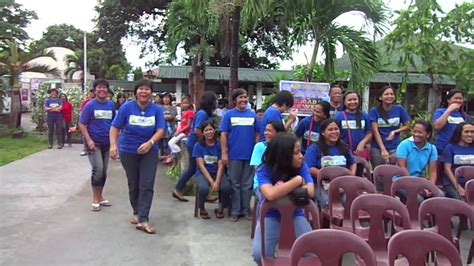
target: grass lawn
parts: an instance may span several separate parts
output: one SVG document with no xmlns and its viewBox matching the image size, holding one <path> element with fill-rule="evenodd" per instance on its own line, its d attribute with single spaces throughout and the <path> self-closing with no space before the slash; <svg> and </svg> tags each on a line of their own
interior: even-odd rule
<svg viewBox="0 0 474 266">
<path fill-rule="evenodd" d="M 32 154 L 47 148 L 47 143 L 46 136 L 33 136 L 29 135 L 25 138 L 15 139 L 9 135 L 7 136 L 0 136 L 0 166 L 4 165 Z"/>
</svg>

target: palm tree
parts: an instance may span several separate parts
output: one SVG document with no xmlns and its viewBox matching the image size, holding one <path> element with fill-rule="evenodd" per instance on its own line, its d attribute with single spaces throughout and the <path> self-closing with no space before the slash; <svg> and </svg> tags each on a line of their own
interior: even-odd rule
<svg viewBox="0 0 474 266">
<path fill-rule="evenodd" d="M 75 73 L 80 72 L 81 74 L 81 80 L 83 80 L 84 76 L 83 67 L 84 69 L 83 51 L 79 51 L 72 54 L 66 54 L 65 59 L 67 67 L 64 71 L 64 75 L 68 81 L 73 81 L 73 77 Z"/>
<path fill-rule="evenodd" d="M 346 13 L 355 11 L 363 15 L 367 23 L 372 25 L 375 34 L 382 34 L 387 20 L 386 8 L 382 0 L 279 0 L 261 0 L 260 4 L 266 8 L 254 8 L 260 13 L 250 18 L 250 24 L 255 24 L 259 17 L 268 16 L 276 16 L 280 17 L 281 24 L 290 28 L 293 33 L 290 41 L 292 45 L 303 45 L 309 41 L 313 41 L 313 50 L 310 61 L 307 67 L 306 80 L 311 81 L 318 53 L 320 48 L 325 56 L 324 70 L 329 77 L 333 77 L 335 72 L 334 65 L 337 44 L 341 44 L 351 61 L 352 67 L 352 74 L 350 86 L 355 87 L 362 85 L 378 68 L 378 54 L 373 42 L 365 37 L 363 32 L 355 30 L 347 26 L 341 25 L 335 22 L 337 18 Z M 247 1 L 251 3 L 255 1 Z"/>
<path fill-rule="evenodd" d="M 25 51 L 20 48 L 15 40 L 4 40 L 7 49 L 0 52 L 0 73 L 8 74 L 12 77 L 10 80 L 10 85 L 12 89 L 12 95 L 16 96 L 12 98 L 12 111 L 10 114 L 10 122 L 18 128 L 21 124 L 21 102 L 19 90 L 19 77 L 22 72 L 33 72 L 37 73 L 50 74 L 54 76 L 60 76 L 60 73 L 57 68 L 37 63 L 32 63 L 32 60 L 43 57 L 48 57 L 55 60 L 54 52 L 45 50 L 32 54 Z M 2 100 L 0 102 L 0 110 L 3 110 L 3 97 L 7 94 L 4 92 L 2 96 Z"/>
</svg>

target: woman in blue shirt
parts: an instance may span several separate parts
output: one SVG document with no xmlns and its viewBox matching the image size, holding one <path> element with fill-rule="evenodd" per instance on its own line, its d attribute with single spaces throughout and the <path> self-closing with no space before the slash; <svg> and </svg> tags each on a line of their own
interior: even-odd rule
<svg viewBox="0 0 474 266">
<path fill-rule="evenodd" d="M 400 133 L 404 133 L 409 131 L 410 123 L 411 118 L 403 107 L 396 104 L 396 96 L 395 89 L 389 86 L 386 86 L 382 88 L 377 100 L 380 102 L 380 105 L 371 109 L 369 115 L 372 127 L 373 137 L 371 151 L 371 161 L 374 168 L 379 165 L 386 163 L 389 163 L 390 155 L 394 154 L 398 145 L 401 141 L 400 137 Z"/>
<path fill-rule="evenodd" d="M 442 159 L 444 163 L 444 174 L 442 182 L 445 191 L 448 197 L 459 199 L 465 196 L 465 191 L 464 189 L 466 181 L 465 177 L 459 177 L 459 179 L 455 178 L 454 174 L 457 168 L 461 166 L 474 166 L 474 123 L 461 122 L 457 126 L 455 130 L 450 144 L 445 147 Z"/>
<path fill-rule="evenodd" d="M 285 133 L 279 133 L 273 138 L 264 154 L 263 165 L 258 168 L 257 173 L 260 191 L 265 201 L 272 201 L 277 200 L 286 196 L 299 187 L 306 188 L 311 199 L 314 195 L 314 187 L 312 179 L 307 166 L 304 162 L 304 158 L 301 152 L 301 143 L 294 137 Z M 265 221 L 265 256 L 274 257 L 280 233 L 280 214 L 275 210 L 271 210 L 266 214 Z M 298 237 L 303 234 L 312 230 L 310 225 L 302 211 L 296 211 L 294 217 L 295 235 Z M 253 247 L 253 257 L 255 262 L 261 264 L 261 239 L 260 224 L 257 222 Z"/>
<path fill-rule="evenodd" d="M 302 145 L 302 153 L 305 154 L 307 148 L 313 143 L 317 142 L 319 138 L 320 134 L 320 125 L 322 121 L 330 117 L 330 103 L 322 101 L 315 105 L 313 117 L 312 115 L 301 120 L 296 129 L 295 134 L 300 140 Z"/>
<path fill-rule="evenodd" d="M 317 143 L 311 145 L 308 149 L 305 155 L 305 161 L 310 169 L 311 176 L 316 181 L 321 168 L 329 166 L 339 166 L 348 168 L 354 176 L 356 172 L 356 163 L 349 148 L 341 139 L 341 127 L 339 123 L 332 118 L 324 120 L 321 124 L 321 135 Z M 321 207 L 326 208 L 328 204 L 328 193 L 323 187 L 317 186 L 316 199 Z"/>
<path fill-rule="evenodd" d="M 142 80 L 135 85 L 134 94 L 137 99 L 123 104 L 112 123 L 110 134 L 110 157 L 117 160 L 119 151 L 120 153 L 121 162 L 128 180 L 129 196 L 133 212 L 132 224 L 136 224 L 136 228 L 150 234 L 154 234 L 156 231 L 149 223 L 149 212 L 151 207 L 154 191 L 154 185 L 158 161 L 158 145 L 156 145 L 164 136 L 165 122 L 163 108 L 151 102 L 153 87 L 153 82 L 146 80 Z M 117 140 L 120 132 L 120 143 L 117 148 Z"/>
<path fill-rule="evenodd" d="M 197 168 L 196 161 L 192 156 L 193 149 L 195 144 L 197 143 L 198 139 L 202 138 L 202 132 L 200 129 L 200 125 L 204 122 L 211 119 L 216 108 L 217 98 L 214 92 L 208 91 L 201 97 L 200 102 L 199 109 L 196 113 L 193 121 L 191 126 L 190 133 L 186 141 L 186 146 L 188 153 L 188 168 L 181 175 L 172 193 L 173 197 L 182 202 L 188 202 L 189 200 L 185 198 L 182 192 L 184 189 L 186 184 L 189 180 L 196 172 Z"/>
<path fill-rule="evenodd" d="M 62 136 L 62 123 L 63 117 L 61 112 L 63 107 L 63 102 L 58 96 L 58 90 L 54 88 L 50 90 L 50 98 L 46 99 L 44 103 L 44 110 L 47 114 L 48 136 L 48 148 L 51 149 L 53 145 L 53 137 L 56 132 L 57 138 L 57 148 L 60 149 L 63 147 Z"/>
<path fill-rule="evenodd" d="M 229 181 L 226 175 L 224 175 L 224 168 L 221 159 L 221 149 L 216 134 L 216 130 L 213 122 L 208 120 L 201 124 L 200 129 L 203 135 L 199 142 L 195 144 L 193 151 L 192 157 L 195 158 L 197 165 L 196 177 L 199 190 L 198 192 L 199 198 L 199 214 L 202 219 L 211 219 L 205 208 L 205 202 L 210 189 L 215 192 L 219 192 L 219 199 L 220 197 L 219 207 L 215 211 L 216 217 L 220 219 L 224 217 L 223 209 L 228 206 L 230 198 L 229 198 L 231 189 Z"/>
</svg>

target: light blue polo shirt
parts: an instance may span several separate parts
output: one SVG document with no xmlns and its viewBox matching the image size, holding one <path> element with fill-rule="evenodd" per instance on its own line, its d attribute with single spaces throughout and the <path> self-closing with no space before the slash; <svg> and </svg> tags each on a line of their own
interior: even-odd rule
<svg viewBox="0 0 474 266">
<path fill-rule="evenodd" d="M 413 140 L 413 136 L 409 138 L 404 140 L 398 145 L 396 152 L 396 157 L 406 159 L 407 167 L 410 176 L 414 176 L 423 177 L 425 170 L 430 163 L 438 161 L 438 155 L 436 147 L 428 141 L 422 149 L 418 148 Z"/>
</svg>

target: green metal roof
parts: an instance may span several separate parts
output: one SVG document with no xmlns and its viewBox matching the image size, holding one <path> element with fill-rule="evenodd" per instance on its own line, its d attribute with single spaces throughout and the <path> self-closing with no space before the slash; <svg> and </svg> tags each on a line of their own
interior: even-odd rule
<svg viewBox="0 0 474 266">
<path fill-rule="evenodd" d="M 373 83 L 389 83 L 402 84 L 403 73 L 381 72 L 377 72 L 372 78 L 370 82 Z M 431 80 L 429 76 L 425 74 L 415 73 L 408 73 L 408 84 L 431 84 Z M 436 83 L 443 85 L 456 85 L 455 81 L 451 80 L 448 76 L 444 75 L 435 75 Z"/>
<path fill-rule="evenodd" d="M 281 70 L 252 69 L 250 68 L 239 68 L 239 82 L 252 82 L 273 83 L 275 82 L 283 77 L 286 79 L 293 79 L 293 71 Z M 159 66 L 157 78 L 160 79 L 189 79 L 189 72 L 191 72 L 191 66 Z M 229 81 L 230 72 L 229 67 L 206 67 L 206 80 L 225 81 Z"/>
</svg>

